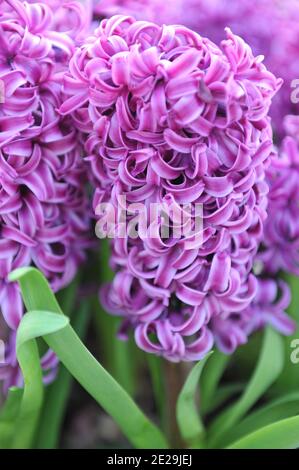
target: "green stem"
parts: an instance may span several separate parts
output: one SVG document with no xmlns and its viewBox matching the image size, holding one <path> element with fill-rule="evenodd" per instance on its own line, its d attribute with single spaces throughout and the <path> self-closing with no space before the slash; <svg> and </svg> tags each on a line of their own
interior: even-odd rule
<svg viewBox="0 0 299 470">
<path fill-rule="evenodd" d="M 165 360 L 163 364 L 164 366 L 164 372 L 166 392 L 165 395 L 166 399 L 165 404 L 165 419 L 167 426 L 167 434 L 172 448 L 184 448 L 185 444 L 181 437 L 180 432 L 177 421 L 176 414 L 176 408 L 179 395 L 183 385 L 184 381 L 181 364 L 177 363 L 172 363 Z"/>
</svg>

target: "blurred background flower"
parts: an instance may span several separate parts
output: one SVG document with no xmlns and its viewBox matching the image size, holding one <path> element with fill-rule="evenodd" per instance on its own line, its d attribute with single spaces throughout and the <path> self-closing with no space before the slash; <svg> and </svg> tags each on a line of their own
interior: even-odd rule
<svg viewBox="0 0 299 470">
<path fill-rule="evenodd" d="M 286 126 L 290 133 L 294 133 L 294 137 L 289 136 L 285 137 L 280 147 L 273 157 L 270 165 L 267 171 L 267 177 L 270 187 L 268 211 L 268 220 L 265 227 L 265 231 L 263 239 L 263 248 L 259 256 L 264 265 L 264 269 L 271 274 L 277 274 L 280 270 L 299 275 L 299 233 L 298 222 L 299 210 L 298 187 L 299 170 L 298 131 L 296 134 L 296 121 L 293 116 L 288 116 L 285 122 Z"/>
</svg>

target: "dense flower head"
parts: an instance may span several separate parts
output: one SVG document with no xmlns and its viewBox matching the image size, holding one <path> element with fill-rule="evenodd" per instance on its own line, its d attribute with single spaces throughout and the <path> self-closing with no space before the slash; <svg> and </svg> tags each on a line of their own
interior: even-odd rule
<svg viewBox="0 0 299 470">
<path fill-rule="evenodd" d="M 274 100 L 270 113 L 273 118 L 274 128 L 280 137 L 283 135 L 282 116 L 292 113 L 299 113 L 298 96 L 297 91 L 297 100 L 291 100 L 292 93 L 294 93 L 293 80 L 299 80 L 299 63 L 298 59 L 299 47 L 299 6 L 297 0 L 230 0 L 228 5 L 227 0 L 174 0 L 167 2 L 160 0 L 104 0 L 99 1 L 95 0 L 95 15 L 109 16 L 117 12 L 135 16 L 139 19 L 146 19 L 161 24 L 170 22 L 183 24 L 209 38 L 219 44 L 222 38 L 224 28 L 228 26 L 250 44 L 255 54 L 263 54 L 265 58 L 265 63 L 269 69 L 284 80 L 284 85 Z"/>
<path fill-rule="evenodd" d="M 259 255 L 260 260 L 263 262 L 264 268 L 269 273 L 276 274 L 280 269 L 294 274 L 299 276 L 299 200 L 298 189 L 299 167 L 299 122 L 297 116 L 288 116 L 285 120 L 287 131 L 289 135 L 285 137 L 280 147 L 274 155 L 270 166 L 267 171 L 267 178 L 270 189 L 268 211 L 269 216 L 265 227 L 265 231 L 263 241 L 263 249 Z"/>
<path fill-rule="evenodd" d="M 8 282 L 8 273 L 19 267 L 34 265 L 44 273 L 55 292 L 67 285 L 73 278 L 80 263 L 84 260 L 86 248 L 90 245 L 89 235 L 90 213 L 84 189 L 86 179 L 79 134 L 75 129 L 70 117 L 61 117 L 57 110 L 63 101 L 63 95 L 61 89 L 62 77 L 76 44 L 70 34 L 56 32 L 55 13 L 46 4 L 21 2 L 17 0 L 1 1 L 0 24 L 0 78 L 4 95 L 0 105 L 0 286 L 0 309 L 9 329 L 16 330 L 23 313 L 23 306 L 18 286 Z M 8 362 L 1 370 L 1 376 L 14 364 Z M 9 358 L 15 354 L 12 346 Z M 77 23 L 80 30 L 81 19 Z"/>
<path fill-rule="evenodd" d="M 268 113 L 271 101 L 281 84 L 264 66 L 260 57 L 255 58 L 249 46 L 228 29 L 220 48 L 209 40 L 183 26 L 162 26 L 120 15 L 101 21 L 94 34 L 75 52 L 64 80 L 64 91 L 69 97 L 59 109 L 63 115 L 71 115 L 78 128 L 87 135 L 85 149 L 97 186 L 94 198 L 94 207 L 100 223 L 105 215 L 99 207 L 101 203 L 110 203 L 117 211 L 121 198 L 125 197 L 126 221 L 129 226 L 135 219 L 131 204 L 142 205 L 145 223 L 137 222 L 137 235 L 116 236 L 112 241 L 111 265 L 117 272 L 114 281 L 102 290 L 102 301 L 110 313 L 124 316 L 124 322 L 121 334 L 125 335 L 127 328 L 133 327 L 137 344 L 144 350 L 162 355 L 173 361 L 201 359 L 211 348 L 214 340 L 223 351 L 230 352 L 247 340 L 256 311 L 248 310 L 257 293 L 258 281 L 251 272 L 254 258 L 261 238 L 266 211 L 268 186 L 265 181 L 265 172 L 272 150 L 272 134 Z M 151 205 L 156 203 L 163 205 L 164 209 L 175 206 L 177 211 L 168 213 L 171 227 L 181 224 L 176 217 L 184 212 L 186 204 L 191 204 L 191 227 L 195 228 L 196 206 L 201 205 L 202 224 L 193 235 L 188 232 L 176 237 L 173 230 L 166 239 L 162 232 L 165 217 L 161 211 L 156 221 L 149 217 Z"/>
</svg>

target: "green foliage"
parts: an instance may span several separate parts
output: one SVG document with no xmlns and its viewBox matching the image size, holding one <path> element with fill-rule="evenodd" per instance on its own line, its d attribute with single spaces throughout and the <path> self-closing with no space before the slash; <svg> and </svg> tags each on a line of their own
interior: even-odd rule
<svg viewBox="0 0 299 470">
<path fill-rule="evenodd" d="M 43 394 L 40 365 L 35 339 L 42 336 L 47 344 L 57 355 L 63 364 L 96 401 L 112 416 L 128 439 L 136 448 L 167 448 L 166 440 L 161 432 L 142 412 L 126 392 L 101 365 L 91 354 L 83 344 L 69 323 L 69 319 L 63 315 L 59 306 L 46 280 L 40 272 L 33 268 L 25 268 L 13 272 L 10 280 L 19 280 L 26 307 L 29 311 L 23 318 L 20 324 L 17 337 L 17 353 L 25 380 L 25 385 L 22 400 L 20 413 L 16 420 L 19 426 L 14 447 L 29 447 L 32 440 L 42 402 Z M 26 437 L 24 428 L 30 431 Z"/>
<path fill-rule="evenodd" d="M 12 387 L 9 391 L 5 404 L 1 410 L 0 417 L 0 449 L 10 448 L 12 443 L 13 438 L 15 429 L 15 421 L 19 413 L 23 392 L 23 390 L 15 387 Z"/>
<path fill-rule="evenodd" d="M 259 359 L 255 370 L 244 392 L 238 401 L 232 405 L 216 418 L 210 430 L 210 445 L 214 447 L 219 445 L 221 438 L 228 430 L 239 422 L 251 408 L 263 395 L 279 376 L 283 368 L 284 360 L 283 343 L 280 335 L 268 327 L 265 332 L 263 345 Z"/>
<path fill-rule="evenodd" d="M 299 415 L 294 417 L 283 420 L 277 422 L 262 428 L 248 435 L 234 443 L 228 448 L 235 449 L 295 449 L 299 447 Z"/>
<path fill-rule="evenodd" d="M 128 393 L 136 390 L 137 365 L 144 361 L 150 374 L 155 402 L 162 422 L 167 404 L 161 358 L 135 354 L 129 342 L 119 347 L 110 344 L 114 339 L 116 324 L 105 320 L 98 323 L 98 333 L 108 333 L 109 340 L 104 345 L 105 364 L 112 358 L 110 365 L 117 380 L 93 357 L 81 340 L 87 327 L 90 310 L 96 306 L 93 298 L 81 303 L 71 318 L 74 328 L 70 325 L 70 318 L 64 314 L 43 275 L 35 268 L 21 268 L 10 274 L 10 280 L 19 282 L 27 312 L 20 323 L 17 335 L 17 355 L 24 377 L 24 389 L 11 388 L 0 414 L 0 448 L 54 448 L 58 446 L 60 432 L 73 378 L 77 380 L 94 399 L 114 420 L 132 445 L 137 448 L 167 448 L 168 444 L 161 430 L 147 418 Z M 201 448 L 287 449 L 299 447 L 299 391 L 285 386 L 282 378 L 291 371 L 283 338 L 269 327 L 264 333 L 260 350 L 255 349 L 256 363 L 249 381 L 244 383 L 244 373 L 239 380 L 227 381 L 234 363 L 229 357 L 217 352 L 194 365 L 187 377 L 177 399 L 175 413 L 180 434 L 186 447 Z M 46 391 L 43 384 L 39 350 L 37 342 L 40 337 L 57 355 L 62 364 L 57 380 Z M 63 295 L 63 310 L 69 312 L 76 304 L 75 300 L 77 285 L 73 284 Z M 291 379 L 287 384 L 295 384 L 297 379 Z"/>
<path fill-rule="evenodd" d="M 200 446 L 204 433 L 204 427 L 199 415 L 195 400 L 196 393 L 198 389 L 199 380 L 203 369 L 207 361 L 211 354 L 210 354 L 205 357 L 205 359 L 197 363 L 193 368 L 187 378 L 178 398 L 176 411 L 179 428 L 182 436 L 185 442 L 192 446 Z"/>
</svg>

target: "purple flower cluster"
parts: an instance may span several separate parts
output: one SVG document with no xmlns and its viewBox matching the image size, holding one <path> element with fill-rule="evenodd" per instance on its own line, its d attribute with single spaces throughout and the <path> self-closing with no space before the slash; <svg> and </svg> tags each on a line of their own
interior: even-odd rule
<svg viewBox="0 0 299 470">
<path fill-rule="evenodd" d="M 265 226 L 265 231 L 263 241 L 263 248 L 259 254 L 259 258 L 262 262 L 265 270 L 269 273 L 276 274 L 280 269 L 294 274 L 299 276 L 299 198 L 298 191 L 299 169 L 299 120 L 297 116 L 287 116 L 285 120 L 285 126 L 288 134 L 283 141 L 280 148 L 273 157 L 271 164 L 267 171 L 267 178 L 270 189 L 269 196 L 268 215 L 268 220 Z"/>
<path fill-rule="evenodd" d="M 75 49 L 75 35 L 57 32 L 57 18 L 48 5 L 36 3 L 23 3 L 17 0 L 1 1 L 0 22 L 0 76 L 4 97 L 0 106 L 0 308 L 8 330 L 16 331 L 23 312 L 23 305 L 18 286 L 8 282 L 8 274 L 16 268 L 31 265 L 38 267 L 45 274 L 55 292 L 67 285 L 73 278 L 79 265 L 85 259 L 85 250 L 89 245 L 90 213 L 84 188 L 86 179 L 79 136 L 70 117 L 61 117 L 57 110 L 64 99 L 61 88 L 62 76 Z M 15 358 L 14 337 L 12 332 L 7 362 L 0 370 L 0 376 L 7 379 L 7 384 L 19 383 L 20 375 Z M 52 353 L 48 353 L 42 363 L 47 370 L 57 362 Z M 83 9 L 73 4 L 73 10 L 82 13 L 77 22 L 78 31 L 81 31 Z M 1 339 L 5 332 L 1 330 Z"/>
<path fill-rule="evenodd" d="M 265 58 L 265 64 L 272 72 L 284 80 L 284 84 L 280 92 L 275 98 L 270 113 L 273 118 L 274 129 L 281 138 L 283 134 L 282 115 L 299 113 L 299 104 L 291 100 L 291 96 L 294 91 L 292 84 L 293 80 L 299 79 L 299 6 L 297 0 L 230 0 L 228 5 L 227 0 L 174 0 L 167 2 L 160 0 L 95 0 L 94 11 L 96 15 L 108 16 L 118 13 L 132 15 L 140 19 L 146 19 L 160 24 L 172 22 L 182 24 L 213 40 L 217 45 L 221 42 L 224 27 L 229 27 L 251 45 L 254 54 L 263 54 Z"/>
<path fill-rule="evenodd" d="M 251 273 L 254 259 L 261 239 L 266 212 L 268 186 L 265 180 L 265 172 L 272 150 L 272 134 L 268 113 L 271 101 L 281 84 L 266 68 L 259 57 L 255 58 L 247 44 L 227 29 L 227 38 L 219 47 L 184 26 L 162 26 L 120 15 L 102 21 L 92 37 L 75 52 L 64 80 L 64 91 L 69 97 L 59 109 L 63 115 L 71 115 L 79 130 L 87 135 L 85 149 L 98 185 L 94 199 L 95 210 L 103 202 L 110 202 L 116 209 L 121 195 L 130 203 L 142 204 L 147 214 L 152 203 L 175 204 L 179 209 L 185 204 L 201 204 L 203 209 L 203 223 L 199 237 L 187 236 L 164 238 L 162 234 L 163 217 L 138 229 L 138 237 L 116 237 L 112 242 L 111 264 L 117 272 L 114 281 L 102 290 L 102 300 L 109 312 L 124 316 L 123 335 L 128 327 L 134 329 L 136 342 L 144 350 L 161 355 L 173 361 L 201 359 L 211 348 L 214 341 L 221 350 L 231 353 L 256 328 L 267 322 L 274 324 L 284 333 L 293 329 L 293 323 L 287 321 L 281 311 L 286 305 L 285 295 L 279 300 L 278 288 L 270 281 L 264 283 L 269 294 L 265 298 L 257 293 L 263 284 Z M 260 313 L 259 305 L 267 300 L 271 304 Z M 126 223 L 132 222 L 133 214 L 128 213 Z"/>
</svg>

